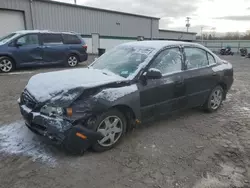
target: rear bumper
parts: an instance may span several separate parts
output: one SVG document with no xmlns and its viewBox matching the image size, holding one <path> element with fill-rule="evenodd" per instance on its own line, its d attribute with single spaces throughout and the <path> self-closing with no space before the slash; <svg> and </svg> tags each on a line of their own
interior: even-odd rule
<svg viewBox="0 0 250 188">
<path fill-rule="evenodd" d="M 53 142 L 59 145 L 63 144 L 69 150 L 73 152 L 81 151 L 85 151 L 87 149 L 92 145 L 97 142 L 97 140 L 104 138 L 101 134 L 91 130 L 79 125 L 73 125 L 69 120 L 61 118 L 56 117 L 52 117 L 46 116 L 37 112 L 33 112 L 28 108 L 24 105 L 20 105 L 20 110 L 23 117 L 25 121 L 26 126 L 33 132 L 39 135 L 43 136 L 47 138 Z M 78 136 L 77 137 L 77 133 L 87 137 L 84 139 Z"/>
<path fill-rule="evenodd" d="M 80 62 L 83 62 L 88 60 L 88 54 L 87 53 L 85 54 L 80 55 Z"/>
</svg>

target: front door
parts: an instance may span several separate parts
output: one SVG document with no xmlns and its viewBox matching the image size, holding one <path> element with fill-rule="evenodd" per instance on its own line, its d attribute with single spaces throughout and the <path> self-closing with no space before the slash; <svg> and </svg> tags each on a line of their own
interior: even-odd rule
<svg viewBox="0 0 250 188">
<path fill-rule="evenodd" d="M 153 68 L 161 71 L 163 77 L 159 79 L 147 79 L 144 84 L 139 84 L 140 95 L 140 99 L 142 119 L 146 120 L 175 111 L 179 109 L 185 108 L 186 105 L 185 86 L 184 80 L 182 76 L 182 70 L 183 66 L 182 55 L 178 47 L 166 49 L 160 52 L 157 56 L 152 62 L 148 69 L 152 69 Z"/>
<path fill-rule="evenodd" d="M 22 36 L 19 38 L 17 38 L 12 47 L 13 52 L 12 52 L 16 60 L 19 62 L 20 66 L 33 65 L 38 65 L 43 63 L 42 54 L 43 54 L 43 50 L 40 44 L 39 35 L 37 34 L 28 34 L 23 36 Z"/>
<path fill-rule="evenodd" d="M 186 89 L 186 93 L 188 100 L 188 107 L 192 107 L 199 106 L 205 103 L 206 100 L 208 96 L 211 91 L 216 85 L 219 79 L 219 75 L 218 75 L 212 70 L 213 66 L 216 66 L 214 57 L 208 52 L 202 49 L 195 47 L 186 47 L 185 46 L 184 51 L 186 62 L 186 69 L 183 74 L 184 79 L 185 81 Z"/>
<path fill-rule="evenodd" d="M 61 63 L 66 61 L 69 54 L 67 54 L 70 50 L 68 49 L 67 51 L 67 46 L 63 44 L 62 34 L 52 34 L 48 33 L 46 34 L 42 34 L 43 59 L 45 64 L 56 64 Z"/>
</svg>

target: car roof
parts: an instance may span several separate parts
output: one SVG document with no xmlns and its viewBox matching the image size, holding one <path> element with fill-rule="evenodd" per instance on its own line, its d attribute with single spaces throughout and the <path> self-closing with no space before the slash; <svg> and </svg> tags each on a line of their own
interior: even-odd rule
<svg viewBox="0 0 250 188">
<path fill-rule="evenodd" d="M 189 46 L 193 46 L 205 49 L 204 46 L 201 45 L 197 43 L 188 42 L 167 40 L 151 40 L 149 41 L 139 41 L 126 43 L 119 45 L 122 46 L 137 46 L 153 48 L 157 50 L 161 49 L 165 47 L 172 46 L 179 46 L 184 45 Z"/>
<path fill-rule="evenodd" d="M 70 32 L 59 32 L 47 30 L 19 30 L 21 31 L 17 31 L 13 33 L 22 34 L 37 33 L 47 33 L 62 34 L 69 34 L 73 35 L 78 33 Z"/>
</svg>

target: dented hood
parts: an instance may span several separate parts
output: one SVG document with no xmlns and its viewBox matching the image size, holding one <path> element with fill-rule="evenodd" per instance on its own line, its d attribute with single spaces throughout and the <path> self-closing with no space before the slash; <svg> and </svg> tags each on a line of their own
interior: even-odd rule
<svg viewBox="0 0 250 188">
<path fill-rule="evenodd" d="M 76 88 L 81 89 L 90 88 L 107 84 L 117 82 L 125 81 L 126 79 L 110 72 L 89 68 L 81 68 L 79 69 L 75 69 L 45 73 L 42 73 L 32 76 L 27 85 L 26 88 L 31 95 L 39 102 L 44 102 L 51 99 L 59 94 L 66 93 L 71 90 Z"/>
</svg>

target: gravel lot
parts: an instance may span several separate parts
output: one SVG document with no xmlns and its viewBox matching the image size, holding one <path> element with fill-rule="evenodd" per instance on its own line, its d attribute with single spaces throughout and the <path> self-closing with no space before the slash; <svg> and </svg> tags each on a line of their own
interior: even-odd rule
<svg viewBox="0 0 250 188">
<path fill-rule="evenodd" d="M 0 187 L 7 188 L 31 188 L 35 187 L 54 188 L 84 187 L 88 188 L 97 187 L 117 188 L 126 187 L 136 188 L 140 187 L 147 188 L 170 188 L 174 187 L 187 188 L 227 188 L 231 187 L 244 188 L 250 188 L 250 69 L 250 60 L 236 56 L 224 57 L 233 63 L 235 74 L 235 82 L 222 108 L 216 113 L 208 114 L 196 109 L 174 114 L 167 118 L 157 122 L 140 126 L 126 136 L 122 143 L 110 151 L 102 153 L 87 152 L 84 156 L 70 156 L 52 146 L 44 140 L 34 135 L 24 126 L 17 104 L 17 100 L 22 90 L 31 76 L 37 73 L 64 69 L 58 68 L 27 69 L 8 74 L 0 74 Z"/>
</svg>

